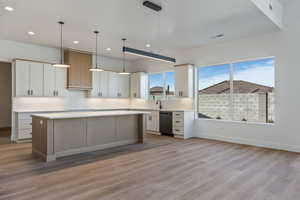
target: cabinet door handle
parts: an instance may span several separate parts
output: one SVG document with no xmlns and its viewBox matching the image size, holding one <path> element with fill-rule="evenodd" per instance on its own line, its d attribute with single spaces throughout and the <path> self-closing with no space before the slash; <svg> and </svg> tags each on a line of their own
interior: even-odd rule
<svg viewBox="0 0 300 200">
<path fill-rule="evenodd" d="M 27 94 L 29 97 L 30 93 L 30 90 L 27 90 Z"/>
<path fill-rule="evenodd" d="M 31 90 L 31 97 L 33 94 L 33 90 Z"/>
<path fill-rule="evenodd" d="M 180 123 L 180 121 L 176 121 L 176 123 Z"/>
<path fill-rule="evenodd" d="M 56 96 L 60 95 L 59 94 L 58 90 L 56 90 Z"/>
<path fill-rule="evenodd" d="M 56 96 L 56 91 L 54 90 L 53 92 L 53 96 Z"/>
</svg>

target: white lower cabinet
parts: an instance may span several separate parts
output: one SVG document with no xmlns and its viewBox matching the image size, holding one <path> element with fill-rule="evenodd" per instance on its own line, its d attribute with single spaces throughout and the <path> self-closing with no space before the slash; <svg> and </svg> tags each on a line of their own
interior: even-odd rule
<svg viewBox="0 0 300 200">
<path fill-rule="evenodd" d="M 193 133 L 193 132 L 194 112 L 191 112 L 184 111 L 180 112 L 173 112 L 173 131 L 174 137 L 178 138 L 187 139 L 192 137 Z"/>
<path fill-rule="evenodd" d="M 16 137 L 15 137 L 17 141 L 23 141 L 21 140 L 31 139 L 32 137 L 32 121 L 31 114 L 33 113 L 18 113 L 16 114 L 15 123 L 15 129 Z"/>
<path fill-rule="evenodd" d="M 155 133 L 158 134 L 159 132 L 159 111 L 152 111 L 151 113 L 147 115 L 146 126 L 146 130 L 151 133 Z"/>
</svg>

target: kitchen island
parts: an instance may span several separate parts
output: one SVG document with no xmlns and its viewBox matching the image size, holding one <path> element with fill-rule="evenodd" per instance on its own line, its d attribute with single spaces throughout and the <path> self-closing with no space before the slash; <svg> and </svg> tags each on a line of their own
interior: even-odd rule
<svg viewBox="0 0 300 200">
<path fill-rule="evenodd" d="M 35 114 L 32 115 L 32 154 L 41 158 L 47 162 L 55 160 L 60 157 L 99 150 L 130 144 L 143 143 L 143 138 L 145 131 L 145 116 L 149 112 L 137 111 L 97 111 L 93 112 L 71 112 L 57 113 Z"/>
</svg>

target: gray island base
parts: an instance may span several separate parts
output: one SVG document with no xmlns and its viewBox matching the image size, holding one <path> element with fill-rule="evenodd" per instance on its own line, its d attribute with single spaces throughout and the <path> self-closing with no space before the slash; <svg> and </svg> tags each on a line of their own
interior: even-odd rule
<svg viewBox="0 0 300 200">
<path fill-rule="evenodd" d="M 130 111 L 102 111 L 100 112 L 73 112 L 61 113 L 39 114 L 32 115 L 32 151 L 33 155 L 43 159 L 45 162 L 53 161 L 60 157 L 105 149 L 130 144 L 143 143 L 143 138 L 145 131 L 145 115 L 148 112 Z"/>
</svg>

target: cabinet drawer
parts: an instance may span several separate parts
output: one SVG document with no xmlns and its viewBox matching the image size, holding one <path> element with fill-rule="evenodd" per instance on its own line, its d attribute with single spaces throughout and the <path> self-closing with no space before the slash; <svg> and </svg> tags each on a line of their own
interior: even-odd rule
<svg viewBox="0 0 300 200">
<path fill-rule="evenodd" d="M 173 129 L 173 133 L 176 135 L 184 135 L 184 129 L 181 127 L 176 127 L 174 128 Z"/>
<path fill-rule="evenodd" d="M 174 120 L 173 118 L 173 126 L 178 126 L 176 127 L 180 126 L 183 127 L 184 125 L 184 120 L 179 118 L 175 118 Z"/>
<path fill-rule="evenodd" d="M 18 139 L 28 139 L 32 138 L 32 129 L 27 129 L 25 130 L 19 130 L 18 133 Z"/>
<path fill-rule="evenodd" d="M 32 120 L 30 119 L 28 120 L 19 120 L 18 123 L 18 129 L 32 129 Z"/>
<path fill-rule="evenodd" d="M 18 115 L 18 119 L 21 120 L 27 120 L 32 119 L 31 115 L 33 114 L 31 113 L 19 113 Z"/>
<path fill-rule="evenodd" d="M 178 118 L 184 119 L 184 112 L 173 112 L 173 119 Z"/>
</svg>

